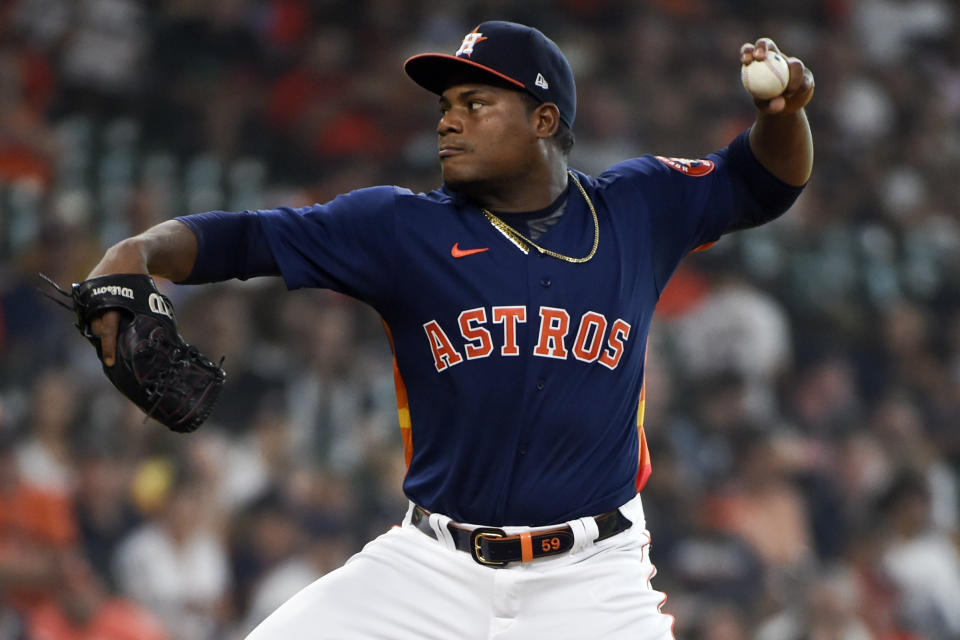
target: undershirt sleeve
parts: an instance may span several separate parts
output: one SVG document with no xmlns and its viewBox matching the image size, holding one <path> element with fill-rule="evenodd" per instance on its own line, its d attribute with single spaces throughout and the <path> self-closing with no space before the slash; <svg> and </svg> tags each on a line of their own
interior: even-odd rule
<svg viewBox="0 0 960 640">
<path fill-rule="evenodd" d="M 792 186 L 779 179 L 757 160 L 749 145 L 749 130 L 739 135 L 725 150 L 731 176 L 742 181 L 744 190 L 752 197 L 744 199 L 744 206 L 734 210 L 734 215 L 724 233 L 755 227 L 774 220 L 789 209 L 803 190 L 804 186 Z"/>
<path fill-rule="evenodd" d="M 235 278 L 242 280 L 258 276 L 279 275 L 280 271 L 271 251 L 257 215 L 250 211 L 236 213 L 216 211 L 179 217 L 176 219 L 189 227 L 196 236 L 198 248 L 197 255 L 192 271 L 180 284 L 197 284 L 214 282 Z"/>
</svg>

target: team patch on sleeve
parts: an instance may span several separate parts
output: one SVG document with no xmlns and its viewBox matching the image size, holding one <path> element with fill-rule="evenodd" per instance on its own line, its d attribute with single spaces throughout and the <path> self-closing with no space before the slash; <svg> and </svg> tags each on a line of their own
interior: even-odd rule
<svg viewBox="0 0 960 640">
<path fill-rule="evenodd" d="M 712 172 L 715 167 L 715 163 L 709 160 L 703 159 L 695 159 L 675 158 L 660 156 L 654 156 L 661 162 L 672 169 L 684 174 L 693 177 L 702 177 Z"/>
</svg>

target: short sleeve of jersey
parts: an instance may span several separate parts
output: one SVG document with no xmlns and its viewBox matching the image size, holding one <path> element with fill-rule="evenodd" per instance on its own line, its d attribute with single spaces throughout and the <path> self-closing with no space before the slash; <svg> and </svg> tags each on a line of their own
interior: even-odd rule
<svg viewBox="0 0 960 640">
<path fill-rule="evenodd" d="M 373 187 L 344 194 L 327 203 L 296 209 L 284 208 L 257 211 L 274 258 L 288 288 L 321 287 L 340 292 L 378 307 L 391 293 L 396 269 L 396 214 L 395 199 L 398 189 L 394 187 Z"/>
<path fill-rule="evenodd" d="M 741 178 L 739 163 L 731 163 L 728 158 L 729 146 L 702 159 L 692 160 L 648 155 L 615 164 L 598 177 L 601 182 L 609 182 L 607 189 L 616 194 L 617 201 L 637 203 L 636 210 L 645 212 L 648 217 L 655 282 L 660 292 L 681 259 L 697 247 L 717 240 L 727 230 L 738 211 L 757 206 L 746 181 Z"/>
</svg>

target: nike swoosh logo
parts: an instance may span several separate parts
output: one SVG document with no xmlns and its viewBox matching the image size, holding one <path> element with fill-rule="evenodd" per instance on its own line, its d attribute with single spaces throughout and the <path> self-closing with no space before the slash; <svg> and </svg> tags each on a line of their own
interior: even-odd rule
<svg viewBox="0 0 960 640">
<path fill-rule="evenodd" d="M 484 252 L 489 250 L 489 248 L 484 248 L 468 249 L 464 250 L 459 248 L 459 243 L 455 243 L 451 249 L 451 255 L 455 258 L 461 258 L 472 255 Z"/>
</svg>

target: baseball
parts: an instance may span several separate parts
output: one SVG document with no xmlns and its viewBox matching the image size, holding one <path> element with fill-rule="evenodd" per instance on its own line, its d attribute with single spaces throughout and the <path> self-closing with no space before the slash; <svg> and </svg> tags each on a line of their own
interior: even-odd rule
<svg viewBox="0 0 960 640">
<path fill-rule="evenodd" d="M 789 78 L 789 69 L 786 58 L 780 53 L 773 51 L 768 51 L 764 60 L 755 60 L 748 64 L 742 65 L 741 72 L 742 85 L 756 98 L 766 100 L 776 97 L 783 93 L 787 86 Z"/>
</svg>

